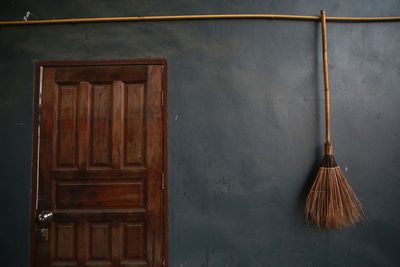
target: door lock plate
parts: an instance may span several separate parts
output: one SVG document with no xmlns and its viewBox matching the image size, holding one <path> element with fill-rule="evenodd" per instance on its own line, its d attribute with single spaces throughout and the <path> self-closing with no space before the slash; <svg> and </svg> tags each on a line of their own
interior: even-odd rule
<svg viewBox="0 0 400 267">
<path fill-rule="evenodd" d="M 41 228 L 40 231 L 40 240 L 44 242 L 48 241 L 48 228 Z"/>
</svg>

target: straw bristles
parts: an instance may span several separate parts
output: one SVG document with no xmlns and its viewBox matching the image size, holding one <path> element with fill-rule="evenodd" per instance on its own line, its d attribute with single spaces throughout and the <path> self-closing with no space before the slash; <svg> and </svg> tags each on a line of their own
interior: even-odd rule
<svg viewBox="0 0 400 267">
<path fill-rule="evenodd" d="M 351 226 L 363 220 L 363 213 L 360 202 L 350 186 L 339 166 L 337 166 L 332 156 L 330 155 L 324 157 L 323 163 L 318 172 L 315 180 L 307 197 L 305 210 L 307 221 L 313 221 L 318 227 L 335 228 L 342 228 Z"/>
</svg>

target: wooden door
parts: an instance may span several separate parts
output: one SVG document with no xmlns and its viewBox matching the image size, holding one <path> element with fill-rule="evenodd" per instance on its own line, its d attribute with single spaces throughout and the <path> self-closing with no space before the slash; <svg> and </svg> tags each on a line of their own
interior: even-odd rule
<svg viewBox="0 0 400 267">
<path fill-rule="evenodd" d="M 163 266 L 166 250 L 165 234 L 166 214 L 164 171 L 165 161 L 165 149 L 163 111 L 165 76 L 165 61 L 124 62 L 107 63 L 91 62 L 62 63 L 58 62 L 39 64 L 41 96 L 36 112 L 40 113 L 37 123 L 38 131 L 34 136 L 38 143 L 36 147 L 38 157 L 34 162 L 37 166 L 33 187 L 32 238 L 32 266 L 40 267 L 55 266 L 93 266 L 102 267 L 127 266 Z"/>
</svg>

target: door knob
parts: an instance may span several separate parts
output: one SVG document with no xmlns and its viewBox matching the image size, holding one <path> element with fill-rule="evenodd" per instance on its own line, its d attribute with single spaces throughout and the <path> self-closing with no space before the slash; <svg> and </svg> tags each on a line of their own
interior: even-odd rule
<svg viewBox="0 0 400 267">
<path fill-rule="evenodd" d="M 47 210 L 44 210 L 39 213 L 38 218 L 39 222 L 50 222 L 52 220 L 53 214 L 51 211 Z"/>
</svg>

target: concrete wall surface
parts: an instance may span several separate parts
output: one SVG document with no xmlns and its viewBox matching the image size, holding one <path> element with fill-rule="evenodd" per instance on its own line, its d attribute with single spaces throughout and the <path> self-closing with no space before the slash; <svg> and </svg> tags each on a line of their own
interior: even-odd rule
<svg viewBox="0 0 400 267">
<path fill-rule="evenodd" d="M 364 206 L 368 220 L 357 227 L 344 230 L 319 230 L 304 222 L 304 200 L 321 157 L 324 133 L 323 108 L 323 89 L 320 26 L 318 22 L 265 20 L 194 21 L 97 23 L 68 25 L 11 26 L 0 27 L 0 182 L 0 241 L 0 265 L 6 267 L 28 267 L 29 244 L 34 62 L 40 60 L 88 60 L 150 58 L 164 58 L 168 59 L 169 119 L 169 254 L 171 267 L 280 266 L 400 266 L 400 176 L 399 172 L 400 124 L 400 22 L 382 23 L 328 23 L 328 46 L 331 87 L 332 117 L 332 136 L 336 157 Z M 241 13 L 269 13 L 317 15 L 322 8 L 331 16 L 379 16 L 400 15 L 400 0 L 308 1 L 216 1 L 211 0 L 195 1 L 162 0 L 114 1 L 49 1 L 5 0 L 0 3 L 0 20 L 19 20 L 30 10 L 30 19 L 151 15 Z"/>
</svg>

